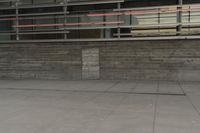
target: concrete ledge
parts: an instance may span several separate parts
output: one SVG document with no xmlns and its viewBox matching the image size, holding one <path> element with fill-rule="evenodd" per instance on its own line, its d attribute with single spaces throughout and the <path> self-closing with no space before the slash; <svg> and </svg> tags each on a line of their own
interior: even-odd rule
<svg viewBox="0 0 200 133">
<path fill-rule="evenodd" d="M 200 36 L 165 36 L 161 37 L 138 37 L 132 38 L 134 37 L 123 38 L 119 38 L 103 39 L 66 39 L 68 40 L 62 39 L 56 39 L 40 40 L 20 40 L 4 41 L 0 41 L 0 45 L 2 42 L 3 44 L 8 43 L 42 43 L 49 42 L 47 43 L 63 42 L 102 42 L 119 41 L 144 41 L 155 40 L 153 41 L 160 40 L 187 40 L 200 39 Z"/>
</svg>

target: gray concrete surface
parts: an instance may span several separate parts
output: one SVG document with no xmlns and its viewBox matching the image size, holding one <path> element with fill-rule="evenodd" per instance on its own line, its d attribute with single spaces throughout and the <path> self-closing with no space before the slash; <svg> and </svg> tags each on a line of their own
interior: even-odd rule
<svg viewBox="0 0 200 133">
<path fill-rule="evenodd" d="M 179 83 L 175 82 L 153 81 L 72 81 L 28 80 L 0 80 L 0 133 L 199 133 L 200 129 L 200 83 L 189 82 Z"/>
<path fill-rule="evenodd" d="M 183 40 L 137 41 L 95 42 L 76 42 L 54 43 L 28 43 L 0 44 L 0 79 L 33 79 L 38 80 L 42 79 L 49 80 L 47 79 L 70 80 L 86 80 L 90 79 L 113 80 L 157 80 L 180 81 L 191 81 L 200 82 L 200 39 L 193 40 Z"/>
</svg>

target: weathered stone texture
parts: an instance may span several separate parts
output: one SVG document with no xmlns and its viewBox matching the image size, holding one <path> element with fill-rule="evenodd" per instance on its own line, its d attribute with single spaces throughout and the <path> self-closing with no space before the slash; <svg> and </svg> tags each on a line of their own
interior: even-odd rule
<svg viewBox="0 0 200 133">
<path fill-rule="evenodd" d="M 158 80 L 173 80 L 200 81 L 200 49 L 199 40 L 173 40 L 171 41 L 133 41 L 125 42 L 107 43 L 107 45 L 101 48 L 100 54 L 101 74 L 101 79 L 135 79 Z"/>
<path fill-rule="evenodd" d="M 97 79 L 96 75 L 98 74 L 99 78 L 104 80 L 111 79 L 134 79 L 157 80 L 169 80 L 200 81 L 200 40 L 166 40 L 161 41 L 130 41 L 108 42 L 97 42 L 63 43 L 38 43 L 32 44 L 28 43 L 20 44 L 0 44 L 0 78 L 3 79 L 7 78 L 12 79 L 65 79 L 74 80 L 92 78 Z M 83 54 L 84 49 L 99 49 L 99 58 L 95 53 L 94 58 L 92 51 L 87 54 Z M 99 64 L 96 64 L 98 59 Z M 82 62 L 84 58 L 85 62 Z"/>
<path fill-rule="evenodd" d="M 6 44 L 2 45 L 1 43 L 0 48 L 0 77 L 3 78 L 26 79 L 81 79 L 81 49 L 80 47 L 62 44 Z"/>
<path fill-rule="evenodd" d="M 99 62 L 99 48 L 84 48 L 86 49 L 82 49 L 82 78 L 85 79 L 99 79 L 99 65 L 100 67 Z"/>
</svg>

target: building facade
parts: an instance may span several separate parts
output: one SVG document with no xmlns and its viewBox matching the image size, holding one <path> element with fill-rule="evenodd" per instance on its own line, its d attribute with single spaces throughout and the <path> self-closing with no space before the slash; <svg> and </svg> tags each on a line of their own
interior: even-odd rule
<svg viewBox="0 0 200 133">
<path fill-rule="evenodd" d="M 147 37 L 177 36 L 199 35 L 200 10 L 200 6 L 197 1 L 193 0 L 188 1 L 176 0 L 178 1 L 170 0 L 160 0 L 158 1 L 152 0 L 95 0 L 41 0 L 0 0 L 0 41 L 31 40 L 77 40 L 81 39 L 86 40 L 95 39 L 99 40 L 118 39 L 123 38 L 123 39 Z"/>
<path fill-rule="evenodd" d="M 162 80 L 185 81 L 200 81 L 200 44 L 199 36 L 200 26 L 200 6 L 197 0 L 184 1 L 166 0 L 70 0 L 22 0 L 18 1 L 14 0 L 0 0 L 0 79 L 54 79 L 77 80 L 85 79 L 120 80 Z"/>
</svg>

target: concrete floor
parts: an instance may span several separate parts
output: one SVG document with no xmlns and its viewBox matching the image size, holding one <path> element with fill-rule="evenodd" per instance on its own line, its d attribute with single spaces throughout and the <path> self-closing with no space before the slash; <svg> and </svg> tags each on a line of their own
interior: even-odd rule
<svg viewBox="0 0 200 133">
<path fill-rule="evenodd" d="M 14 81 L 2 80 L 0 83 L 0 133 L 200 133 L 200 83 L 185 83 L 152 81 L 97 81 L 35 81 L 31 80 L 21 81 Z"/>
</svg>

